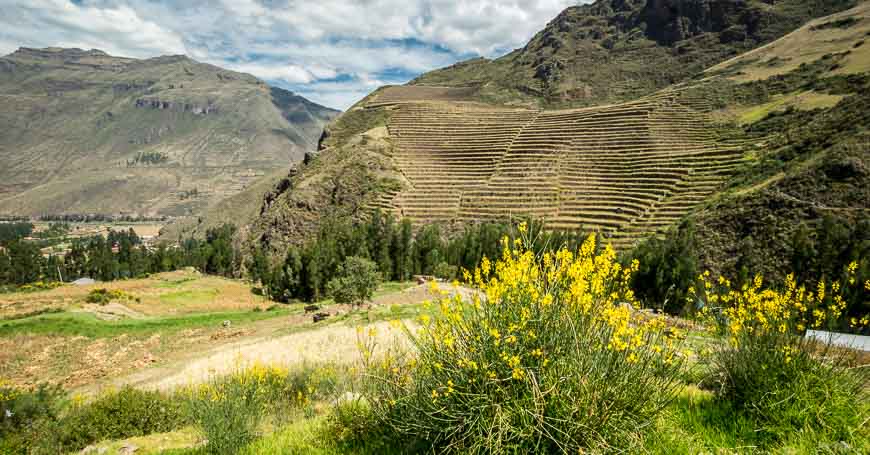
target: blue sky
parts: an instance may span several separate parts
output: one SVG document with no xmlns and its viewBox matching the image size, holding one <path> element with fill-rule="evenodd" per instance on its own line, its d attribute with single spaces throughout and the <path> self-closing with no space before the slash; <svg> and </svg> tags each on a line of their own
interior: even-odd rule
<svg viewBox="0 0 870 455">
<path fill-rule="evenodd" d="M 101 49 L 115 55 L 143 58 L 169 54 L 185 54 L 197 60 L 256 75 L 272 84 L 286 88 L 327 106 L 344 109 L 380 85 L 404 83 L 423 72 L 477 56 L 496 57 L 522 45 L 565 7 L 576 4 L 577 0 L 153 0 L 0 0 L 0 56 L 10 53 L 19 47 L 72 47 Z"/>
</svg>

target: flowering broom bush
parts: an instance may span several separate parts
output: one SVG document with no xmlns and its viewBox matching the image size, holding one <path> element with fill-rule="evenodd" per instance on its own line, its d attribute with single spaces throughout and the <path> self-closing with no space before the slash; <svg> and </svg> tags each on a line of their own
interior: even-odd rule
<svg viewBox="0 0 870 455">
<path fill-rule="evenodd" d="M 312 400 L 330 397 L 337 392 L 339 372 L 328 366 L 317 367 L 305 366 L 292 370 L 279 366 L 255 363 L 224 377 L 216 377 L 207 383 L 185 387 L 179 393 L 181 398 L 187 401 L 195 421 L 201 428 L 208 441 L 204 448 L 206 452 L 220 454 L 235 453 L 259 436 L 259 427 L 264 415 L 271 414 L 280 417 L 295 408 L 309 413 Z"/>
<path fill-rule="evenodd" d="M 563 248 L 554 254 L 535 255 L 528 239 L 503 240 L 503 255 L 494 265 L 486 258 L 474 273 L 465 272 L 465 279 L 478 290 L 464 300 L 457 291 L 452 298 L 442 291 L 435 317 L 422 316 L 419 327 L 408 328 L 412 349 L 392 349 L 375 356 L 373 342 L 363 340 L 363 353 L 373 389 L 371 403 L 375 416 L 400 440 L 413 441 L 431 450 L 467 453 L 535 453 L 574 452 L 586 448 L 602 449 L 629 444 L 673 396 L 677 388 L 682 355 L 677 351 L 679 335 L 674 329 L 666 329 L 662 320 L 640 316 L 630 309 L 635 300 L 628 283 L 638 264 L 623 269 L 610 246 L 597 253 L 595 235 L 589 237 L 577 253 Z"/>
<path fill-rule="evenodd" d="M 751 415 L 759 422 L 763 431 L 772 436 L 798 431 L 820 431 L 842 441 L 854 441 L 861 433 L 867 438 L 867 420 L 870 415 L 867 398 L 868 368 L 856 367 L 852 351 L 833 347 L 830 340 L 814 341 L 803 336 L 807 329 L 835 326 L 846 307 L 842 294 L 845 286 L 864 286 L 870 290 L 870 285 L 847 279 L 858 268 L 856 263 L 848 265 L 846 284 L 821 280 L 813 287 L 799 286 L 790 274 L 780 288 L 765 287 L 761 275 L 739 289 L 733 289 L 729 280 L 721 277 L 714 281 L 708 272 L 698 277 L 698 285 L 689 290 L 690 297 L 703 307 L 702 312 L 712 323 L 710 327 L 723 335 L 727 341 L 714 351 L 713 360 L 721 381 L 720 395 Z"/>
</svg>

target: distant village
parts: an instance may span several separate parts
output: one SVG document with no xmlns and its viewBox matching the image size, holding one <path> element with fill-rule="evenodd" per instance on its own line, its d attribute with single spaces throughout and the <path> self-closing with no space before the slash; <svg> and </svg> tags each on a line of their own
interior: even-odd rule
<svg viewBox="0 0 870 455">
<path fill-rule="evenodd" d="M 163 224 L 151 222 L 145 223 L 112 223 L 108 222 L 96 223 L 89 222 L 81 223 L 65 223 L 68 229 L 57 232 L 57 235 L 52 235 L 52 228 L 62 223 L 34 221 L 32 234 L 21 239 L 25 241 L 46 244 L 40 250 L 44 258 L 55 256 L 64 257 L 69 252 L 74 240 L 79 239 L 100 236 L 107 238 L 111 231 L 117 232 L 133 230 L 140 239 L 143 246 L 151 252 L 156 248 L 156 242 Z M 112 246 L 113 253 L 119 253 L 120 246 L 116 244 Z"/>
</svg>

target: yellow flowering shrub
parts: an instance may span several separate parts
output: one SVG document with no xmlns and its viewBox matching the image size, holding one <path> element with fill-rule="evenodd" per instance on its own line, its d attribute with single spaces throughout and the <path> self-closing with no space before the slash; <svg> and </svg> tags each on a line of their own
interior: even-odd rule
<svg viewBox="0 0 870 455">
<path fill-rule="evenodd" d="M 634 312 L 635 298 L 628 284 L 638 264 L 625 268 L 616 261 L 616 254 L 610 246 L 599 248 L 592 234 L 578 251 L 563 250 L 535 255 L 528 239 L 502 240 L 502 255 L 495 263 L 485 258 L 476 270 L 463 272 L 469 291 L 455 283 L 452 291 L 435 286 L 437 311 L 433 317 L 425 316 L 407 329 L 413 349 L 393 350 L 372 357 L 373 346 L 366 345 L 363 353 L 374 390 L 372 402 L 377 416 L 402 439 L 413 439 L 432 449 L 466 453 L 536 452 L 547 453 L 602 447 L 623 443 L 647 423 L 674 394 L 682 358 L 679 333 L 657 319 Z"/>
<path fill-rule="evenodd" d="M 793 274 L 787 275 L 784 283 L 778 287 L 763 287 L 763 276 L 757 275 L 751 283 L 746 283 L 739 289 L 732 288 L 731 281 L 721 276 L 714 281 L 708 272 L 698 276 L 698 285 L 689 288 L 689 299 L 696 300 L 702 304 L 701 314 L 709 318 L 713 316 L 714 327 L 721 329 L 733 344 L 743 335 L 753 336 L 773 332 L 784 334 L 802 334 L 808 329 L 818 329 L 833 326 L 841 319 L 847 306 L 842 293 L 849 287 L 855 287 L 855 280 L 848 279 L 857 267 L 857 262 L 847 266 L 847 283 L 843 284 L 838 281 L 828 282 L 822 279 L 813 286 L 798 285 Z M 862 318 L 854 318 L 851 324 L 859 326 L 869 322 L 865 314 Z"/>
<path fill-rule="evenodd" d="M 283 415 L 293 410 L 301 410 L 310 414 L 313 400 L 332 396 L 338 387 L 339 372 L 333 366 L 303 367 L 291 370 L 283 366 L 255 363 L 238 369 L 228 376 L 215 378 L 209 382 L 185 387 L 177 393 L 190 404 L 194 419 L 209 440 L 205 450 L 211 453 L 235 453 L 242 447 L 257 437 L 258 425 L 264 415 L 269 414 Z"/>
<path fill-rule="evenodd" d="M 698 277 L 697 284 L 689 290 L 689 297 L 702 307 L 701 312 L 713 330 L 724 336 L 723 342 L 714 352 L 712 357 L 720 382 L 720 394 L 741 409 L 755 416 L 763 430 L 779 435 L 784 427 L 788 431 L 823 428 L 834 433 L 837 440 L 850 441 L 870 411 L 866 405 L 855 405 L 860 402 L 867 403 L 867 368 L 851 369 L 856 353 L 833 346 L 830 339 L 808 339 L 804 335 L 807 330 L 840 327 L 847 305 L 842 293 L 855 291 L 856 280 L 848 278 L 856 271 L 857 263 L 847 266 L 845 282 L 820 280 L 811 286 L 798 284 L 790 273 L 780 285 L 765 285 L 763 277 L 759 276 L 735 289 L 726 277 L 713 279 L 708 271 Z M 860 325 L 866 316 L 853 322 Z"/>
</svg>

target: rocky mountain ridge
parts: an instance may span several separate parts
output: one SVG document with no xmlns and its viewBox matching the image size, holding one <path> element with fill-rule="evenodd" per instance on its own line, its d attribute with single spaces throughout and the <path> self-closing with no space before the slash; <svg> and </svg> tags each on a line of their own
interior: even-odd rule
<svg viewBox="0 0 870 455">
<path fill-rule="evenodd" d="M 784 0 L 775 2 L 756 0 L 600 0 L 591 4 L 568 7 L 522 48 L 494 60 L 477 59 L 425 74 L 411 82 L 418 85 L 457 86 L 476 87 L 478 92 L 476 99 L 492 103 L 550 107 L 585 106 L 631 100 L 688 79 L 717 63 L 780 37 L 812 18 L 826 15 L 854 6 L 853 0 Z"/>
</svg>

